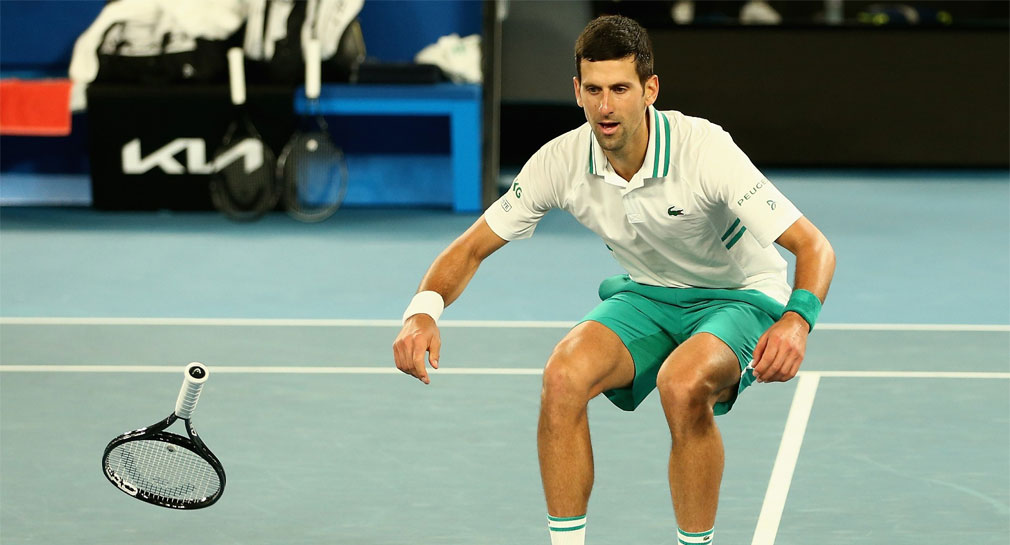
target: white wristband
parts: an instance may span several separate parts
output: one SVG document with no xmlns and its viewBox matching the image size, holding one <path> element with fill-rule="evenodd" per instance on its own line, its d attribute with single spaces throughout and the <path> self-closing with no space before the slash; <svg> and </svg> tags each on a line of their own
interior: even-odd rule
<svg viewBox="0 0 1010 545">
<path fill-rule="evenodd" d="M 423 291 L 416 294 L 412 299 L 402 317 L 402 323 L 415 314 L 426 314 L 430 316 L 437 322 L 444 309 L 444 301 L 441 295 L 434 291 Z"/>
</svg>

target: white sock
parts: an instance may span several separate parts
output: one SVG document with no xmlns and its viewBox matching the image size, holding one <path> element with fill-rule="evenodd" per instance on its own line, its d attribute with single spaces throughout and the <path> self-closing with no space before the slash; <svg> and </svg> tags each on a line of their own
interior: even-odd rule
<svg viewBox="0 0 1010 545">
<path fill-rule="evenodd" d="M 548 515 L 548 523 L 551 540 L 551 545 L 584 545 L 585 537 L 586 517 L 585 515 L 574 517 L 555 517 Z"/>
<path fill-rule="evenodd" d="M 699 545 L 697 544 L 709 545 L 713 543 L 714 539 L 714 528 L 704 532 L 698 532 L 694 533 L 684 531 L 678 528 L 678 543 L 681 545 Z"/>
</svg>

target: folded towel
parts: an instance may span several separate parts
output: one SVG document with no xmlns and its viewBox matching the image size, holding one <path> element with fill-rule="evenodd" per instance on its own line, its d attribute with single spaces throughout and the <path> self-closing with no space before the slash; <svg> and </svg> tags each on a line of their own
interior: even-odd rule
<svg viewBox="0 0 1010 545">
<path fill-rule="evenodd" d="M 70 101 L 71 81 L 66 79 L 27 80 L 12 79 L 0 80 L 0 134 L 10 135 L 65 136 L 71 133 L 71 122 Z"/>
</svg>

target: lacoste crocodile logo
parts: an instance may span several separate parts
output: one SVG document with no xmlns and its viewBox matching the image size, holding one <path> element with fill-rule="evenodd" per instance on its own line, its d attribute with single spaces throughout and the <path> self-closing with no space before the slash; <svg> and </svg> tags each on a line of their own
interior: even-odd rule
<svg viewBox="0 0 1010 545">
<path fill-rule="evenodd" d="M 684 214 L 684 210 L 683 209 L 679 209 L 675 206 L 670 206 L 667 211 L 670 216 L 680 216 Z"/>
</svg>

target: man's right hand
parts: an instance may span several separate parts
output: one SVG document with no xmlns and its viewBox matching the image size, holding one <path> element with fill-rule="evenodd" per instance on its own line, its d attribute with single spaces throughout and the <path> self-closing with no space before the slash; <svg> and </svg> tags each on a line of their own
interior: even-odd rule
<svg viewBox="0 0 1010 545">
<path fill-rule="evenodd" d="M 394 360 L 397 368 L 403 372 L 417 378 L 426 384 L 430 383 L 425 364 L 425 355 L 427 351 L 432 368 L 437 369 L 441 342 L 438 328 L 433 318 L 427 314 L 422 313 L 413 315 L 407 319 L 393 344 Z"/>
</svg>

